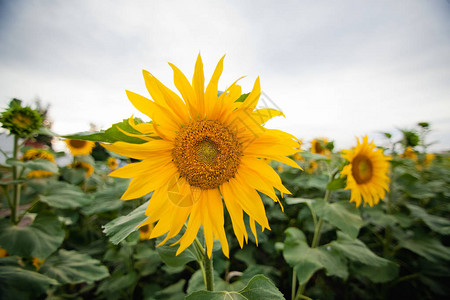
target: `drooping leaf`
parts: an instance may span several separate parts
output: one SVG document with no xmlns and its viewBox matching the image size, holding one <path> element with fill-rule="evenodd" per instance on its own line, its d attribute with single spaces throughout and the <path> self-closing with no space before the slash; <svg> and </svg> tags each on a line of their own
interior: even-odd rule
<svg viewBox="0 0 450 300">
<path fill-rule="evenodd" d="M 355 264 L 352 270 L 353 274 L 357 275 L 361 275 L 367 277 L 371 281 L 375 283 L 383 283 L 391 281 L 398 277 L 399 271 L 399 266 L 392 262 L 390 262 L 384 266 L 375 266 L 367 265 L 356 263 Z"/>
<path fill-rule="evenodd" d="M 32 224 L 28 226 L 22 226 L 12 225 L 9 220 L 5 219 L 0 220 L 0 246 L 6 250 L 11 255 L 16 255 L 24 257 L 33 256 L 42 259 L 46 258 L 58 248 L 62 244 L 65 234 L 61 223 L 55 215 L 46 213 L 42 213 L 37 215 Z"/>
<path fill-rule="evenodd" d="M 262 300 L 285 299 L 283 295 L 273 283 L 266 277 L 262 275 L 255 275 L 249 282 L 241 291 L 237 292 L 220 291 L 220 292 L 201 291 L 195 292 L 189 295 L 184 299 L 189 300 L 207 300 L 211 299 L 216 300 L 244 300 L 257 299 Z"/>
<path fill-rule="evenodd" d="M 330 190 L 335 190 L 344 189 L 346 186 L 346 179 L 343 177 L 339 177 L 332 180 L 332 181 L 327 184 L 327 189 Z"/>
<path fill-rule="evenodd" d="M 58 173 L 58 166 L 54 163 L 44 159 L 40 159 L 25 161 L 25 162 L 15 159 L 10 158 L 6 160 L 6 163 L 13 166 L 18 166 L 26 168 L 30 170 L 39 170 L 48 171 L 54 173 Z"/>
<path fill-rule="evenodd" d="M 75 284 L 85 282 L 90 283 L 108 277 L 109 275 L 108 269 L 97 260 L 85 254 L 74 251 L 68 251 L 61 248 L 59 251 L 46 259 L 39 271 L 51 278 L 55 279 L 62 284 L 70 283 L 71 284 Z"/>
<path fill-rule="evenodd" d="M 90 196 L 86 194 L 78 187 L 65 182 L 57 182 L 56 181 L 48 183 L 43 194 L 39 195 L 39 200 L 47 204 L 52 207 L 62 209 L 74 209 L 82 207 L 87 205 L 93 200 Z"/>
<path fill-rule="evenodd" d="M 156 248 L 157 251 L 164 263 L 171 267 L 178 267 L 183 266 L 189 262 L 194 261 L 202 261 L 202 254 L 199 253 L 195 246 L 195 242 L 178 255 L 176 255 L 179 245 L 170 246 L 174 243 L 179 240 L 182 235 L 184 234 L 185 230 L 183 227 L 180 232 L 174 237 L 168 240 L 164 245 L 158 246 Z M 156 238 L 156 245 L 157 245 L 164 240 L 164 236 Z"/>
<path fill-rule="evenodd" d="M 108 189 L 99 191 L 94 194 L 94 198 L 89 205 L 82 207 L 82 213 L 86 215 L 91 215 L 119 209 L 123 206 L 123 201 L 119 199 L 125 191 L 129 182 L 127 181 L 123 184 L 119 184 L 115 186 L 106 188 Z"/>
<path fill-rule="evenodd" d="M 127 135 L 120 130 L 119 128 L 129 133 L 141 135 L 142 133 L 139 132 L 132 127 L 131 126 L 128 119 L 125 119 L 121 122 L 113 124 L 110 128 L 104 131 L 103 130 L 95 133 L 89 132 L 85 132 L 69 135 L 64 136 L 62 137 L 70 139 L 87 140 L 97 142 L 113 143 L 117 141 L 121 141 L 129 143 L 138 144 L 145 143 L 145 140 Z M 139 121 L 136 118 L 135 121 Z"/>
<path fill-rule="evenodd" d="M 313 274 L 324 267 L 327 275 L 340 277 L 345 279 L 348 277 L 348 273 L 345 259 L 343 259 L 341 255 L 333 249 L 326 247 L 310 248 L 307 243 L 305 235 L 298 228 L 289 228 L 285 231 L 286 235 L 286 238 L 283 251 L 283 255 L 287 263 L 296 270 L 298 280 L 302 284 L 306 283 Z"/>
<path fill-rule="evenodd" d="M 363 222 L 360 216 L 359 211 L 356 207 L 347 201 L 343 202 L 330 203 L 326 203 L 323 199 L 317 199 L 313 204 L 314 209 L 317 215 L 327 221 L 331 224 L 337 227 L 344 232 L 353 238 L 357 237 L 359 230 L 362 226 Z"/>
<path fill-rule="evenodd" d="M 57 281 L 39 273 L 27 270 L 17 266 L 0 266 L 0 299 L 16 300 L 31 299 L 36 299 L 48 289 L 52 285 L 58 285 Z"/>
<path fill-rule="evenodd" d="M 450 261 L 450 247 L 445 246 L 437 239 L 429 235 L 420 233 L 416 233 L 414 236 L 408 239 L 403 239 L 399 240 L 399 246 L 407 249 L 419 255 L 432 262 L 437 263 L 444 261 Z"/>
<path fill-rule="evenodd" d="M 117 244 L 123 240 L 134 231 L 138 230 L 138 226 L 146 219 L 145 212 L 148 202 L 146 202 L 128 214 L 129 215 L 119 217 L 111 221 L 103 226 L 104 230 L 103 231 L 110 239 L 113 244 Z"/>
<path fill-rule="evenodd" d="M 355 239 L 344 233 L 345 232 L 338 231 L 337 234 L 338 238 L 330 243 L 330 246 L 340 252 L 350 260 L 373 266 L 385 266 L 390 262 L 383 258 L 378 256 L 374 253 L 361 241 L 355 238 Z"/>
<path fill-rule="evenodd" d="M 422 219 L 425 224 L 431 229 L 436 232 L 440 234 L 446 235 L 450 234 L 450 220 L 447 219 L 442 217 L 436 216 L 429 214 L 422 208 L 418 206 L 411 204 L 406 204 L 412 215 L 417 218 Z"/>
</svg>

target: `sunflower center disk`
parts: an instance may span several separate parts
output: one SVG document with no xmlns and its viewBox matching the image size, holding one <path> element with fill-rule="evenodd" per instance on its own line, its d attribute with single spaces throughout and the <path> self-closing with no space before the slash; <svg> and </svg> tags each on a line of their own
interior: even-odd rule
<svg viewBox="0 0 450 300">
<path fill-rule="evenodd" d="M 74 148 L 83 148 L 86 144 L 88 142 L 81 140 L 70 140 L 70 145 Z"/>
<path fill-rule="evenodd" d="M 223 183 L 234 177 L 240 162 L 240 158 L 242 154 L 242 147 L 236 136 L 230 129 L 219 122 L 211 120 L 196 120 L 183 127 L 177 135 L 175 141 L 175 146 L 172 152 L 173 160 L 181 175 L 192 186 L 200 188 L 205 190 L 217 188 Z"/>
<path fill-rule="evenodd" d="M 372 163 L 369 158 L 363 155 L 358 155 L 354 160 L 352 166 L 352 173 L 355 180 L 358 184 L 363 184 L 370 181 L 373 175 L 373 168 Z"/>
</svg>

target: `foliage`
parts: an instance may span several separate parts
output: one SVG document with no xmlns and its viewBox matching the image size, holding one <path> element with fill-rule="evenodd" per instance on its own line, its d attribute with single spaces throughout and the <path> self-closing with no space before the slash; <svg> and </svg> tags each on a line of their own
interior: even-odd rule
<svg viewBox="0 0 450 300">
<path fill-rule="evenodd" d="M 392 157 L 390 190 L 385 200 L 375 207 L 357 207 L 349 202 L 350 194 L 345 188 L 346 179 L 338 174 L 346 163 L 329 142 L 330 155 L 324 155 L 302 152 L 298 162 L 306 171 L 299 171 L 288 166 L 272 162 L 274 169 L 278 169 L 283 182 L 292 194 L 283 200 L 284 212 L 270 199 L 262 195 L 272 231 L 258 232 L 258 247 L 254 244 L 257 238 L 250 233 L 248 243 L 241 249 L 233 235 L 230 217 L 224 219 L 230 247 L 230 258 L 223 257 L 219 242 L 213 246 L 214 291 L 206 291 L 202 271 L 204 255 L 202 229 L 194 243 L 178 256 L 176 242 L 182 232 L 162 246 L 157 246 L 163 239 L 150 240 L 142 237 L 139 225 L 147 219 L 144 213 L 152 194 L 132 201 L 119 201 L 130 180 L 107 177 L 109 170 L 105 161 L 96 161 L 90 156 L 82 158 L 94 166 L 95 172 L 87 179 L 85 171 L 57 165 L 41 160 L 21 161 L 19 152 L 5 160 L 1 175 L 0 253 L 7 253 L 7 257 L 0 257 L 0 299 L 267 299 L 339 299 L 444 298 L 450 295 L 447 283 L 450 276 L 450 251 L 448 237 L 450 233 L 450 161 L 448 153 L 437 154 L 431 163 L 425 160 L 426 146 L 418 129 L 420 140 L 403 144 L 399 141 L 390 144 Z M 108 142 L 125 139 L 133 143 L 145 142 L 127 119 L 107 130 L 96 133 L 70 135 L 71 138 Z M 409 146 L 416 143 L 417 160 L 397 155 L 399 145 Z M 29 170 L 47 170 L 55 174 L 49 177 L 29 179 L 25 176 Z M 129 159 L 120 157 L 121 164 L 130 163 Z"/>
</svg>

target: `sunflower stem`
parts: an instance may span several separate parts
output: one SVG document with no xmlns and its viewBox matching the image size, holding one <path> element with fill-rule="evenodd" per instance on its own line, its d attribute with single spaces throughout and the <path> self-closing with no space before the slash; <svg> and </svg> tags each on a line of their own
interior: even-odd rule
<svg viewBox="0 0 450 300">
<path fill-rule="evenodd" d="M 291 300 L 295 300 L 296 284 L 297 280 L 296 276 L 297 277 L 295 268 L 294 267 L 292 274 L 292 283 L 291 296 Z"/>
<path fill-rule="evenodd" d="M 210 258 L 207 253 L 205 248 L 204 257 L 204 261 L 206 280 L 206 290 L 209 291 L 213 291 L 214 289 L 214 277 L 213 270 L 212 255 L 211 258 Z"/>
<path fill-rule="evenodd" d="M 18 220 L 20 201 L 20 196 L 21 184 L 19 183 L 14 183 L 13 186 L 13 196 L 11 210 L 11 221 L 13 224 L 17 224 Z M 13 159 L 16 160 L 18 156 L 19 144 L 18 146 L 19 139 L 18 135 L 14 135 L 13 154 Z M 18 166 L 13 166 L 12 173 L 13 177 L 13 181 L 17 181 L 19 173 Z"/>
<path fill-rule="evenodd" d="M 321 233 L 321 228 L 323 224 L 323 218 L 320 218 L 318 222 L 315 227 L 313 239 L 311 244 L 311 248 L 315 248 L 319 245 Z M 296 300 L 299 299 L 309 299 L 309 298 L 303 295 L 303 293 L 309 280 L 308 280 L 303 284 L 299 284 L 299 288 L 295 297 Z M 331 192 L 328 188 L 327 188 L 324 198 L 324 202 L 328 204 Z M 334 178 L 338 171 L 337 169 L 336 169 L 331 172 L 329 182 L 331 182 Z M 293 283 L 293 289 L 292 289 L 294 292 L 294 285 Z M 294 278 L 293 281 L 294 283 Z"/>
</svg>

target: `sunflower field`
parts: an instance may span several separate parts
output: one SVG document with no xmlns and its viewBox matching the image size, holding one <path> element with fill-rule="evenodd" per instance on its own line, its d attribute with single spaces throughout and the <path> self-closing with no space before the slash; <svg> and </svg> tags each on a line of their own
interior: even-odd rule
<svg viewBox="0 0 450 300">
<path fill-rule="evenodd" d="M 261 91 L 258 77 L 250 93 L 243 93 L 236 81 L 224 91 L 217 90 L 223 67 L 223 58 L 219 61 L 210 81 L 205 83 L 202 60 L 198 56 L 192 82 L 172 63 L 176 92 L 169 89 L 147 71 L 142 72 L 150 96 L 142 96 L 127 90 L 128 100 L 149 119 L 129 118 L 115 124 L 106 130 L 61 136 L 51 131 L 45 120 L 45 112 L 23 105 L 19 99 L 13 99 L 0 115 L 3 133 L 13 141 L 12 152 L 1 146 L 0 187 L 0 299 L 189 299 L 448 299 L 450 272 L 450 152 L 430 153 L 427 138 L 431 128 L 429 123 L 418 123 L 414 129 L 383 133 L 386 143 L 376 146 L 368 136 L 357 137 L 351 149 L 337 150 L 331 138 L 319 137 L 310 142 L 265 125 L 272 117 L 284 116 L 282 112 L 268 107 L 257 107 Z M 52 140 L 64 140 L 68 153 L 53 151 Z M 65 157 L 70 163 L 61 164 Z"/>
</svg>

